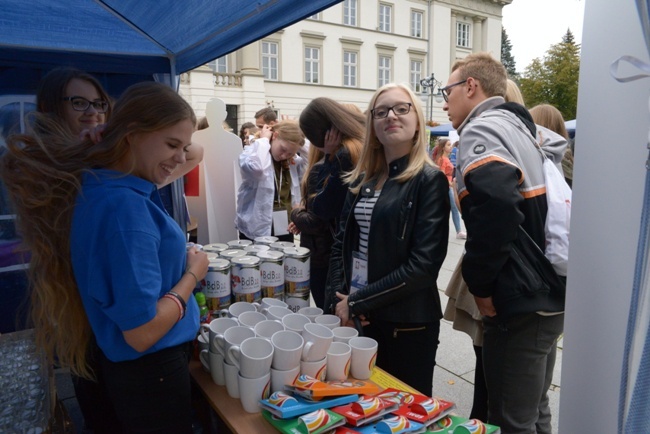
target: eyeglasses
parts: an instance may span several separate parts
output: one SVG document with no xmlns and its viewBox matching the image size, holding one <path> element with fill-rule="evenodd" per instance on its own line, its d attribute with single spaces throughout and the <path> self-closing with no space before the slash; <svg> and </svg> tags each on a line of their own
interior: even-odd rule
<svg viewBox="0 0 650 434">
<path fill-rule="evenodd" d="M 449 90 L 450 89 L 458 85 L 460 85 L 466 83 L 467 79 L 452 84 L 440 89 L 445 102 L 448 102 Z"/>
<path fill-rule="evenodd" d="M 373 119 L 380 119 L 387 118 L 388 115 L 391 109 L 396 116 L 403 116 L 409 113 L 412 105 L 411 103 L 401 103 L 395 105 L 391 107 L 382 107 L 376 108 L 371 110 L 371 112 Z"/>
<path fill-rule="evenodd" d="M 106 113 L 109 107 L 109 103 L 107 101 L 98 99 L 98 100 L 91 101 L 83 97 L 77 96 L 70 97 L 61 98 L 65 101 L 71 101 L 72 107 L 75 111 L 85 111 L 92 105 L 97 112 L 101 114 Z"/>
</svg>

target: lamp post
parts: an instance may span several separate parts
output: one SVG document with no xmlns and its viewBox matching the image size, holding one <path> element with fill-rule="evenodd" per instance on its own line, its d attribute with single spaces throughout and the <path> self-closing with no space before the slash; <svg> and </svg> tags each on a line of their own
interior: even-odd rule
<svg viewBox="0 0 650 434">
<path fill-rule="evenodd" d="M 435 96 L 436 102 L 442 102 L 443 98 L 441 88 L 442 83 L 435 79 L 434 72 L 428 77 L 424 78 L 420 80 L 420 85 L 422 86 L 424 95 L 427 95 L 427 116 L 429 121 L 432 121 L 433 103 L 433 99 Z M 438 89 L 434 96 L 436 85 Z"/>
</svg>

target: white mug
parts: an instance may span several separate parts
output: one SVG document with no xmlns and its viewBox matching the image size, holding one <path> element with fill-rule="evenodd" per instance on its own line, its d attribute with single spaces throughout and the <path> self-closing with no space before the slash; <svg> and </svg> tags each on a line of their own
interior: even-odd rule
<svg viewBox="0 0 650 434">
<path fill-rule="evenodd" d="M 325 381 L 326 375 L 327 361 L 326 357 L 321 360 L 311 362 L 302 360 L 300 363 L 300 373 L 303 375 L 307 375 L 320 381 Z"/>
<path fill-rule="evenodd" d="M 285 388 L 287 385 L 291 385 L 296 381 L 300 374 L 300 364 L 292 369 L 288 370 L 278 370 L 271 367 L 271 393 L 280 392 L 285 392 Z"/>
<path fill-rule="evenodd" d="M 306 316 L 310 319 L 311 322 L 314 322 L 314 319 L 318 316 L 323 314 L 323 309 L 316 307 L 308 306 L 306 306 L 299 309 L 297 312 Z"/>
<path fill-rule="evenodd" d="M 346 326 L 340 326 L 342 327 L 337 327 L 332 330 L 334 335 L 333 342 L 338 342 L 349 343 L 349 340 L 354 337 L 357 337 L 359 333 L 355 328 Z"/>
<path fill-rule="evenodd" d="M 341 326 L 341 321 L 339 317 L 335 315 L 327 314 L 317 316 L 314 320 L 315 323 L 323 325 L 331 329 Z"/>
<path fill-rule="evenodd" d="M 267 320 L 259 322 L 255 325 L 254 330 L 256 336 L 261 337 L 270 341 L 271 338 L 276 332 L 285 330 L 284 326 L 281 322 L 273 320 Z"/>
<path fill-rule="evenodd" d="M 268 319 L 280 321 L 281 323 L 282 318 L 287 315 L 293 313 L 290 309 L 286 307 L 276 306 L 271 306 L 266 310 L 265 314 Z"/>
<path fill-rule="evenodd" d="M 253 330 L 247 327 L 241 326 L 235 326 L 237 327 L 232 327 L 225 331 L 223 336 L 216 336 L 217 349 L 223 355 L 227 364 L 235 365 L 229 355 L 229 349 L 234 346 L 238 347 L 245 339 L 256 336 Z"/>
<path fill-rule="evenodd" d="M 310 323 L 305 325 L 304 329 L 301 333 L 305 341 L 302 353 L 302 360 L 310 362 L 313 362 L 325 359 L 330 345 L 333 340 L 333 333 L 329 328 L 320 324 Z"/>
<path fill-rule="evenodd" d="M 282 323 L 286 330 L 290 330 L 299 333 L 301 333 L 304 328 L 305 324 L 307 324 L 311 322 L 309 318 L 301 314 L 297 313 L 292 313 L 287 315 L 282 318 Z"/>
<path fill-rule="evenodd" d="M 375 365 L 378 347 L 377 341 L 368 337 L 357 337 L 350 339 L 349 344 L 352 350 L 352 354 L 351 369 L 350 373 L 353 378 L 361 380 L 366 380 L 370 378 L 373 369 Z"/>
<path fill-rule="evenodd" d="M 265 314 L 269 307 L 274 306 L 283 307 L 287 308 L 288 306 L 286 303 L 281 300 L 275 298 L 269 297 L 264 297 L 266 298 L 262 298 L 260 305 L 260 312 L 264 314 Z"/>
<path fill-rule="evenodd" d="M 252 337 L 244 340 L 239 347 L 235 346 L 231 346 L 228 351 L 229 358 L 238 369 L 241 376 L 247 378 L 258 378 L 263 376 L 270 372 L 274 351 L 273 345 L 268 341 L 262 338 L 256 337 Z"/>
<path fill-rule="evenodd" d="M 197 337 L 197 342 L 199 350 L 199 352 L 205 350 L 209 350 L 209 336 L 208 338 L 204 337 L 204 335 L 199 334 Z"/>
<path fill-rule="evenodd" d="M 256 324 L 262 321 L 267 320 L 266 316 L 259 312 L 255 311 L 249 311 L 241 313 L 238 317 L 239 324 L 253 329 Z"/>
<path fill-rule="evenodd" d="M 221 386 L 225 385 L 224 362 L 224 356 L 217 352 L 210 352 L 204 349 L 199 355 L 200 360 L 204 368 L 210 372 L 212 379 L 214 383 Z"/>
<path fill-rule="evenodd" d="M 240 396 L 239 389 L 238 376 L 239 376 L 237 367 L 226 362 L 224 362 L 224 371 L 225 383 L 228 395 L 232 398 L 238 399 Z"/>
<path fill-rule="evenodd" d="M 232 318 L 236 318 L 244 312 L 251 311 L 256 311 L 259 305 L 247 302 L 236 302 L 232 304 L 226 309 L 223 309 L 218 313 L 222 316 L 226 316 Z"/>
<path fill-rule="evenodd" d="M 272 367 L 279 370 L 290 370 L 299 366 L 302 354 L 302 350 L 304 343 L 303 337 L 299 334 L 292 331 L 287 330 L 277 332 L 270 338 L 274 348 Z"/>
<path fill-rule="evenodd" d="M 270 381 L 271 375 L 270 372 L 263 376 L 258 378 L 246 378 L 238 374 L 239 395 L 242 406 L 247 413 L 257 413 L 262 412 L 258 402 L 262 399 L 267 399 L 270 394 Z"/>
<path fill-rule="evenodd" d="M 223 333 L 229 328 L 239 325 L 238 320 L 231 318 L 215 318 L 208 324 L 201 324 L 200 331 L 200 336 L 207 341 L 210 345 L 208 349 L 213 352 L 218 352 L 215 340 L 217 336 L 223 336 Z"/>
<path fill-rule="evenodd" d="M 351 359 L 351 348 L 348 344 L 340 342 L 333 342 L 331 345 L 327 354 L 327 358 L 326 381 L 342 381 L 347 379 L 349 375 Z"/>
</svg>

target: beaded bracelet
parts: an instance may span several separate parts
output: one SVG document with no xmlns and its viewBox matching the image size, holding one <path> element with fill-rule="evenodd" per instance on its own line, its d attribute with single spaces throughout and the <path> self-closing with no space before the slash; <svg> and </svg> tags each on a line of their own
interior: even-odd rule
<svg viewBox="0 0 650 434">
<path fill-rule="evenodd" d="M 165 294 L 163 297 L 163 298 L 167 298 L 173 300 L 176 304 L 179 309 L 179 317 L 177 321 L 177 322 L 181 320 L 184 316 L 185 313 L 181 304 L 177 298 L 169 294 Z"/>
</svg>

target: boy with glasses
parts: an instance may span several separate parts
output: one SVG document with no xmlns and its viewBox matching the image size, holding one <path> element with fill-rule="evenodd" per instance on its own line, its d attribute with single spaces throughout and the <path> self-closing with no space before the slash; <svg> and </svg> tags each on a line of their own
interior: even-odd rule
<svg viewBox="0 0 650 434">
<path fill-rule="evenodd" d="M 551 298 L 547 292 L 532 292 L 512 253 L 520 225 L 543 251 L 545 243 L 544 226 L 547 211 L 546 196 L 541 156 L 536 148 L 536 126 L 526 108 L 518 104 L 505 102 L 507 74 L 502 64 L 486 53 L 474 53 L 454 63 L 447 86 L 441 90 L 446 102 L 443 107 L 460 137 L 457 165 L 458 194 L 468 234 L 462 266 L 462 274 L 484 319 L 483 363 L 488 391 L 488 422 L 500 426 L 503 433 L 551 433 L 551 418 L 547 393 L 551 383 L 556 351 L 556 342 L 563 330 L 564 299 Z M 551 148 L 560 149 L 566 146 L 566 140 L 545 128 L 543 132 Z"/>
</svg>

